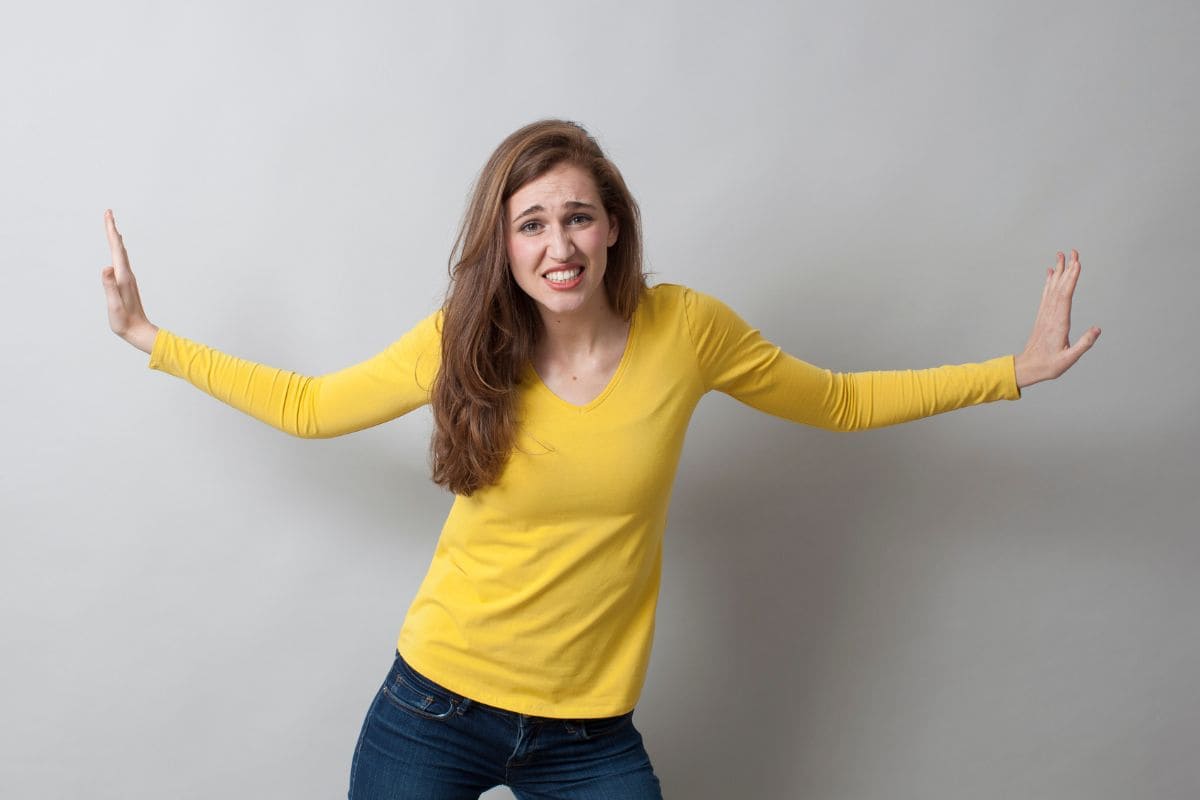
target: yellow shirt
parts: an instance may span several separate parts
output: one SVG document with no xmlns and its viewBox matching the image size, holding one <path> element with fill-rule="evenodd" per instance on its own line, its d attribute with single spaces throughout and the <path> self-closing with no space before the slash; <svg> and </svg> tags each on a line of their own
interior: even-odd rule
<svg viewBox="0 0 1200 800">
<path fill-rule="evenodd" d="M 587 405 L 575 406 L 554 395 L 528 365 L 519 392 L 520 427 L 514 450 L 497 483 L 468 496 L 456 496 L 430 566 L 403 623 L 396 647 L 415 669 L 455 692 L 491 705 L 531 715 L 565 718 L 611 716 L 631 711 L 640 696 L 651 651 L 669 498 L 687 426 L 700 397 L 715 388 L 767 413 L 825 429 L 847 431 L 879 427 L 999 399 L 1018 399 L 1013 356 L 922 370 L 832 373 L 785 354 L 718 300 L 681 286 L 663 283 L 646 291 L 633 317 L 625 352 L 608 386 Z M 425 404 L 440 360 L 440 310 L 375 357 L 335 373 L 311 378 L 241 360 L 159 329 L 149 365 L 185 379 L 227 403 L 289 433 L 306 437 L 331 437 L 378 424 Z"/>
</svg>

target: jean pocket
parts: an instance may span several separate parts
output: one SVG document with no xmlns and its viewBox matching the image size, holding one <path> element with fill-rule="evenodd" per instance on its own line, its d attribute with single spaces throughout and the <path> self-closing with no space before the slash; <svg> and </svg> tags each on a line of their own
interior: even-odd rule
<svg viewBox="0 0 1200 800">
<path fill-rule="evenodd" d="M 383 688 L 384 694 L 393 705 L 418 717 L 435 720 L 446 719 L 455 713 L 459 706 L 459 698 L 421 678 L 397 658 L 396 665 Z"/>
<path fill-rule="evenodd" d="M 620 730 L 632 722 L 633 710 L 625 714 L 611 717 L 578 719 L 573 721 L 571 726 L 583 739 L 590 739 L 611 734 Z"/>
</svg>

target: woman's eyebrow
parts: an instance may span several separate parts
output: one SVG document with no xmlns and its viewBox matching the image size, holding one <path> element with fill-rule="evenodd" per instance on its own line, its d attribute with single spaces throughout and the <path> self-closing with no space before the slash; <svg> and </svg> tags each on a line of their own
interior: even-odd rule
<svg viewBox="0 0 1200 800">
<path fill-rule="evenodd" d="M 585 201 L 572 200 L 564 202 L 563 206 L 570 209 L 585 208 L 594 210 L 596 206 Z M 526 216 L 531 214 L 545 211 L 545 208 L 539 204 L 535 204 L 524 211 L 513 219 L 514 222 Z"/>
</svg>

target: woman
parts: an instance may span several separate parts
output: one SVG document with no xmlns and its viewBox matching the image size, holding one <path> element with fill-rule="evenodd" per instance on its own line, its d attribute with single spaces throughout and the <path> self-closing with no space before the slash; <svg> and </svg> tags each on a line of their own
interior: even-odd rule
<svg viewBox="0 0 1200 800">
<path fill-rule="evenodd" d="M 300 437 L 332 437 L 384 422 L 430 402 L 436 423 L 431 447 L 433 479 L 456 494 L 430 567 L 400 630 L 395 663 L 369 710 L 353 760 L 351 798 L 474 798 L 493 785 L 508 784 L 519 798 L 660 798 L 659 784 L 632 719 L 649 660 L 669 494 L 690 415 L 703 394 L 714 388 L 768 413 L 827 429 L 852 430 L 884 426 L 997 399 L 1018 399 L 1023 387 L 1060 376 L 1097 340 L 1095 327 L 1069 347 L 1069 311 L 1080 267 L 1076 252 L 1049 271 L 1033 332 L 1022 354 L 929 370 L 835 374 L 786 355 L 715 298 L 675 285 L 645 286 L 639 212 L 620 174 L 582 127 L 549 119 L 510 134 L 492 155 L 477 182 L 450 261 L 451 282 L 444 304 L 376 357 L 338 372 L 311 378 L 242 361 L 157 328 L 146 318 L 111 211 L 105 215 L 114 264 L 102 271 L 112 330 L 150 356 L 150 366 L 181 377 L 244 412 Z"/>
</svg>

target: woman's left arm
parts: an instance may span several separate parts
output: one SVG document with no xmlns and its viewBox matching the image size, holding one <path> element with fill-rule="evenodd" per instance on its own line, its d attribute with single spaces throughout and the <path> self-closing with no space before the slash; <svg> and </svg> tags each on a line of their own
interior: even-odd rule
<svg viewBox="0 0 1200 800">
<path fill-rule="evenodd" d="M 1069 264 L 1062 252 L 1057 253 L 1057 267 L 1049 268 L 1041 302 L 1031 335 L 1023 352 L 1014 357 L 1015 377 L 1019 388 L 1060 377 L 1095 343 L 1101 332 L 1099 327 L 1090 327 L 1072 346 L 1069 339 L 1071 306 L 1074 292 L 1081 270 L 1078 251 L 1072 250 Z"/>
<path fill-rule="evenodd" d="M 1057 269 L 1049 270 L 1034 330 L 1023 352 L 979 362 L 916 370 L 869 371 L 837 373 L 795 358 L 766 339 L 723 303 L 707 295 L 684 288 L 684 311 L 696 355 L 700 378 L 705 390 L 716 389 L 768 414 L 829 430 L 848 431 L 872 429 L 914 420 L 981 403 L 1020 399 L 1022 387 L 1060 376 L 1097 340 L 1099 328 L 1090 328 L 1073 347 L 1068 342 L 1071 300 L 1079 272 L 1077 254 L 1074 250 L 1069 267 L 1060 252 Z"/>
</svg>

